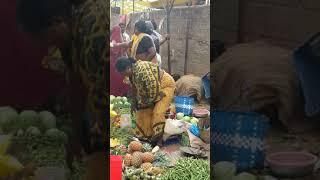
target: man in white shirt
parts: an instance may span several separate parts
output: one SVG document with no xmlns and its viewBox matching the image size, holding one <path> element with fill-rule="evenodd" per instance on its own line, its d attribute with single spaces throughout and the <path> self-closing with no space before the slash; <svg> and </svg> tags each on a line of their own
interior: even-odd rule
<svg viewBox="0 0 320 180">
<path fill-rule="evenodd" d="M 129 42 L 131 40 L 129 35 L 126 33 L 127 21 L 127 16 L 125 15 L 121 16 L 120 19 L 119 26 L 121 27 L 123 39 L 125 42 Z"/>
</svg>

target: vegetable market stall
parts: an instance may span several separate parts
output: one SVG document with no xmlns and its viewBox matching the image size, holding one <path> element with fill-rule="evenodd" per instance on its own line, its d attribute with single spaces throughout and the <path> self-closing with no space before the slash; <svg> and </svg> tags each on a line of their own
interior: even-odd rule
<svg viewBox="0 0 320 180">
<path fill-rule="evenodd" d="M 123 179 L 135 180 L 154 179 L 161 180 L 178 179 L 199 179 L 210 180 L 209 153 L 209 140 L 210 134 L 209 111 L 202 108 L 196 108 L 192 105 L 191 111 L 187 112 L 180 108 L 177 101 L 173 102 L 168 109 L 166 116 L 166 122 L 163 139 L 163 142 L 154 147 L 149 143 L 141 141 L 134 137 L 133 130 L 135 127 L 135 116 L 131 111 L 131 100 L 126 97 L 116 97 L 112 95 L 110 97 L 110 151 L 111 163 L 110 167 L 111 177 L 115 178 L 119 176 Z M 122 161 L 120 166 L 113 164 L 117 159 Z"/>
<path fill-rule="evenodd" d="M 68 179 L 73 180 L 81 180 L 84 176 L 84 170 L 81 161 L 74 160 L 70 167 L 67 163 L 67 153 L 66 146 L 68 142 L 68 136 L 70 132 L 66 125 L 66 120 L 67 118 L 57 117 L 50 112 L 46 111 L 37 112 L 33 110 L 25 110 L 19 113 L 14 109 L 10 107 L 0 107 L 0 179 L 12 177 L 21 180 L 31 180 L 51 176 L 57 177 L 62 180 Z"/>
</svg>

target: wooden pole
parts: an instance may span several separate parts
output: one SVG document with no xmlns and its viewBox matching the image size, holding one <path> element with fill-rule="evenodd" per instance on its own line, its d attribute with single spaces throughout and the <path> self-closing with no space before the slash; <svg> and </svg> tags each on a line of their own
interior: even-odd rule
<svg viewBox="0 0 320 180">
<path fill-rule="evenodd" d="M 163 3 L 163 0 L 160 0 L 160 1 L 162 4 L 164 9 L 165 9 L 167 21 L 167 34 L 170 35 L 170 16 L 173 6 L 175 2 L 175 0 L 166 0 L 166 4 Z M 170 39 L 167 41 L 168 45 L 168 71 L 170 75 L 171 73 L 171 52 Z"/>
<path fill-rule="evenodd" d="M 188 71 L 188 58 L 189 42 L 189 31 L 191 22 L 190 22 L 192 18 L 192 13 L 191 15 L 192 11 L 191 8 L 192 4 L 192 0 L 189 0 L 188 9 L 187 23 L 186 36 L 186 41 L 185 56 L 184 70 L 184 74 L 186 75 Z"/>
<path fill-rule="evenodd" d="M 171 73 L 171 49 L 170 38 L 168 41 L 167 52 L 168 50 L 168 71 L 170 75 Z M 170 34 L 170 13 L 168 9 L 169 9 L 169 1 L 167 1 L 167 34 Z"/>
</svg>

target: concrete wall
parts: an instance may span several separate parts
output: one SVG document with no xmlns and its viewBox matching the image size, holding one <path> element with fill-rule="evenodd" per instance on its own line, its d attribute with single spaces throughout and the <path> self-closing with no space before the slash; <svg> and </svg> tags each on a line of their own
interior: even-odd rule
<svg viewBox="0 0 320 180">
<path fill-rule="evenodd" d="M 212 39 L 217 39 L 222 40 L 228 43 L 247 42 L 260 39 L 264 39 L 285 47 L 293 48 L 304 41 L 313 34 L 320 30 L 320 23 L 318 23 L 320 18 L 320 0 L 215 0 L 213 6 L 213 35 Z"/>
<path fill-rule="evenodd" d="M 188 62 L 188 70 L 187 74 L 205 75 L 204 74 L 210 71 L 210 6 L 196 6 L 191 8 L 192 14 L 192 21 L 189 29 L 190 37 L 189 35 Z M 171 20 L 170 26 L 171 36 L 171 57 L 172 73 L 177 73 L 183 75 L 184 71 L 185 56 L 186 46 L 186 35 L 188 11 L 188 7 L 177 7 L 172 9 L 170 20 Z M 130 19 L 132 23 L 129 26 L 128 31 L 131 35 L 133 31 L 133 23 L 137 20 L 142 17 L 148 17 L 148 16 L 156 21 L 159 26 L 162 20 L 162 28 L 158 31 L 162 34 L 166 34 L 166 14 L 164 10 L 158 10 L 147 13 L 136 13 L 130 14 Z M 168 57 L 167 43 L 161 46 L 161 51 L 160 53 L 162 57 L 163 67 L 165 69 L 167 69 L 167 55 Z M 111 20 L 111 24 L 116 24 L 116 19 Z"/>
<path fill-rule="evenodd" d="M 118 14 L 111 13 L 110 29 L 112 29 L 112 27 L 119 23 L 119 21 L 120 15 Z"/>
<path fill-rule="evenodd" d="M 231 45 L 238 42 L 239 36 L 238 38 L 239 28 L 239 0 L 214 0 L 213 4 L 212 27 L 212 35 L 211 39 L 224 41 L 227 45 Z"/>
<path fill-rule="evenodd" d="M 241 15 L 240 20 L 241 25 L 240 27 L 243 41 L 249 41 L 260 38 L 271 39 L 278 44 L 290 47 L 294 47 L 305 40 L 314 33 L 320 30 L 320 0 L 243 0 L 240 7 L 241 10 L 240 15 Z"/>
</svg>

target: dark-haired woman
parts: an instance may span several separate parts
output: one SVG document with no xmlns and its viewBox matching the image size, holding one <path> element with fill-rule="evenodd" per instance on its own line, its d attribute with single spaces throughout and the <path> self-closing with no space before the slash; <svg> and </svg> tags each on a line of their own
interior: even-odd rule
<svg viewBox="0 0 320 180">
<path fill-rule="evenodd" d="M 70 142 L 74 144 L 73 151 L 79 155 L 82 148 L 78 142 L 80 140 L 86 139 L 84 146 L 88 153 L 97 150 L 98 146 L 105 141 L 103 130 L 106 127 L 104 115 L 103 113 L 106 109 L 107 87 L 105 69 L 109 57 L 105 42 L 110 37 L 107 33 L 109 30 L 109 16 L 107 2 L 100 0 L 19 0 L 17 7 L 17 16 L 18 22 L 25 32 L 27 32 L 37 39 L 43 41 L 50 47 L 54 46 L 64 51 L 63 57 L 66 61 L 68 66 L 69 78 L 72 89 L 70 95 L 72 103 L 71 107 L 74 132 L 73 136 Z M 88 120 L 86 125 L 82 121 L 84 118 Z M 84 132 L 84 126 L 89 126 Z"/>
<path fill-rule="evenodd" d="M 135 102 L 134 104 L 136 111 L 137 127 L 135 131 L 136 136 L 141 140 L 148 141 L 154 145 L 156 145 L 162 138 L 165 122 L 165 114 L 174 96 L 175 86 L 175 82 L 173 78 L 156 64 L 151 62 L 138 60 L 138 61 L 133 60 L 135 59 L 123 57 L 118 59 L 116 66 L 117 70 L 125 76 L 129 78 L 132 86 L 133 94 L 135 98 Z"/>
<path fill-rule="evenodd" d="M 130 48 L 130 57 L 136 60 L 137 62 L 138 60 L 145 61 L 149 61 L 154 63 L 158 63 L 156 55 L 156 49 L 152 38 L 147 34 L 148 30 L 147 26 L 145 21 L 141 20 L 140 20 L 135 23 L 134 32 L 134 36 L 133 34 L 132 39 L 130 42 L 122 43 L 114 43 L 113 46 L 115 47 L 119 47 Z"/>
<path fill-rule="evenodd" d="M 157 27 L 157 25 L 155 21 L 153 20 L 151 21 L 146 21 L 147 27 L 149 32 L 148 33 L 152 38 L 154 42 L 156 49 L 157 53 L 160 54 L 160 46 L 164 44 L 166 41 L 170 39 L 170 36 L 169 35 L 165 35 L 164 37 L 156 31 Z"/>
</svg>

